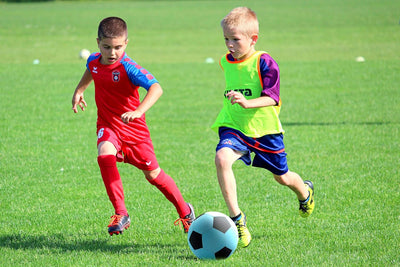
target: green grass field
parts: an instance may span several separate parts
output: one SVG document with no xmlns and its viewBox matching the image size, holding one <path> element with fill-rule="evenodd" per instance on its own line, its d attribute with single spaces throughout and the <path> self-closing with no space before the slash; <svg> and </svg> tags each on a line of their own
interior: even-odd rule
<svg viewBox="0 0 400 267">
<path fill-rule="evenodd" d="M 400 146 L 400 23 L 400 2 L 395 0 L 283 1 L 251 0 L 247 1 L 157 1 L 101 2 L 51 2 L 32 4 L 0 4 L 0 221 L 0 266 L 234 266 L 400 266 L 400 184 L 399 180 Z M 278 62 L 281 72 L 282 123 L 286 131 L 285 140 L 290 168 L 315 184 L 316 209 L 310 218 L 304 219 L 298 215 L 296 197 L 290 190 L 277 184 L 271 174 L 261 169 L 250 168 L 239 162 L 234 166 L 238 185 L 240 206 L 246 213 L 254 241 L 248 248 L 238 250 L 227 260 L 206 262 L 196 259 L 187 245 L 186 235 L 172 223 L 177 217 L 175 209 L 132 165 L 118 164 L 124 184 L 127 207 L 132 217 L 132 226 L 121 236 L 108 236 L 106 227 L 113 210 L 105 191 L 97 164 L 96 137 L 95 133 L 96 113 L 93 85 L 86 91 L 87 111 L 76 114 L 71 111 L 71 96 L 85 68 L 85 62 L 77 57 L 83 47 L 96 52 L 97 24 L 106 16 L 120 16 L 128 22 L 130 41 L 127 50 L 128 55 L 152 72 L 163 86 L 164 95 L 146 115 L 160 165 L 174 178 L 185 198 L 193 204 L 198 215 L 207 211 L 227 212 L 216 178 L 214 160 L 217 135 L 209 129 L 222 105 L 220 92 L 225 83 L 218 63 L 206 64 L 205 59 L 210 57 L 217 61 L 226 50 L 219 22 L 233 7 L 246 5 L 257 11 L 261 30 L 256 49 L 268 51 Z M 361 55 L 367 60 L 361 63 L 354 60 Z M 41 64 L 33 64 L 34 59 L 39 59 Z"/>
</svg>

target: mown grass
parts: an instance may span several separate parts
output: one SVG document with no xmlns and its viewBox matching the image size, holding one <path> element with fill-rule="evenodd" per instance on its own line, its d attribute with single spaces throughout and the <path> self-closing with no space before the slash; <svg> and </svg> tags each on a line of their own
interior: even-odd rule
<svg viewBox="0 0 400 267">
<path fill-rule="evenodd" d="M 400 190 L 398 175 L 400 148 L 399 137 L 400 31 L 397 1 L 259 1 L 145 1 L 123 2 L 51 2 L 32 4 L 0 4 L 0 47 L 2 59 L 0 63 L 0 219 L 0 266 L 81 266 L 140 265 L 177 266 L 181 265 L 314 266 L 376 266 L 399 265 L 400 221 Z M 315 183 L 317 207 L 314 214 L 307 220 L 298 217 L 295 195 L 276 183 L 270 174 L 260 169 L 249 168 L 240 163 L 235 164 L 241 208 L 247 213 L 249 227 L 254 238 L 250 247 L 236 251 L 232 257 L 224 261 L 206 262 L 197 260 L 187 247 L 186 236 L 171 223 L 176 219 L 176 212 L 158 191 L 145 181 L 140 171 L 128 165 L 119 165 L 125 188 L 126 203 L 133 220 L 132 227 L 121 236 L 109 237 L 105 230 L 109 218 L 113 212 L 102 183 L 96 160 L 95 110 L 93 86 L 86 91 L 89 106 L 84 113 L 72 114 L 70 99 L 84 69 L 84 62 L 77 57 L 82 47 L 96 52 L 96 31 L 98 22 L 104 17 L 114 15 L 121 16 L 128 22 L 130 43 L 126 52 L 156 76 L 164 89 L 164 95 L 147 115 L 159 163 L 176 181 L 186 199 L 194 205 L 198 214 L 211 210 L 227 212 L 217 183 L 213 162 L 217 135 L 209 129 L 221 106 L 220 91 L 224 84 L 222 73 L 218 65 L 204 63 L 207 56 L 217 60 L 226 51 L 218 22 L 232 7 L 247 4 L 258 13 L 261 29 L 257 49 L 269 51 L 281 68 L 282 122 L 286 131 L 285 140 L 290 168 Z M 357 56 L 366 57 L 363 63 L 354 61 Z M 41 64 L 33 65 L 33 59 L 39 59 Z"/>
</svg>

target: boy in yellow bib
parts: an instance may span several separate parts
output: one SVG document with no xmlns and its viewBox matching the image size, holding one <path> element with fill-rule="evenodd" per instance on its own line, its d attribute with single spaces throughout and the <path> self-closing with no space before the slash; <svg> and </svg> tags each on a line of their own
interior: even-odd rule
<svg viewBox="0 0 400 267">
<path fill-rule="evenodd" d="M 225 74 L 226 86 L 224 93 L 224 105 L 212 128 L 219 133 L 220 140 L 216 150 L 215 162 L 219 184 L 231 218 L 236 224 L 239 235 L 239 246 L 247 248 L 252 238 L 246 224 L 246 216 L 240 209 L 238 203 L 235 178 L 232 168 L 233 163 L 239 159 L 249 165 L 264 168 L 270 171 L 278 183 L 288 187 L 296 194 L 300 204 L 299 212 L 302 217 L 308 217 L 314 209 L 314 188 L 311 181 L 305 181 L 296 173 L 289 171 L 287 163 L 285 149 L 283 141 L 283 129 L 279 119 L 279 115 L 281 104 L 279 93 L 280 89 L 279 67 L 268 53 L 255 50 L 255 45 L 258 39 L 259 26 L 257 17 L 254 11 L 245 7 L 239 7 L 232 10 L 221 22 L 226 46 L 229 52 L 221 58 L 220 64 Z M 250 153 L 255 153 L 255 158 L 251 160 Z"/>
</svg>

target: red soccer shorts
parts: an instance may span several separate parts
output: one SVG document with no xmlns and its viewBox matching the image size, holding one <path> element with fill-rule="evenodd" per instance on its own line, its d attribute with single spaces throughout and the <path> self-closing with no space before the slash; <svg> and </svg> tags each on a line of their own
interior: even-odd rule
<svg viewBox="0 0 400 267">
<path fill-rule="evenodd" d="M 139 169 L 149 171 L 157 169 L 159 166 L 154 151 L 152 140 L 148 139 L 136 144 L 127 143 L 120 139 L 114 131 L 109 128 L 105 127 L 98 127 L 97 132 L 98 139 L 97 140 L 97 145 L 105 141 L 111 142 L 117 150 L 117 162 L 123 162 L 128 163 L 133 165 Z"/>
</svg>

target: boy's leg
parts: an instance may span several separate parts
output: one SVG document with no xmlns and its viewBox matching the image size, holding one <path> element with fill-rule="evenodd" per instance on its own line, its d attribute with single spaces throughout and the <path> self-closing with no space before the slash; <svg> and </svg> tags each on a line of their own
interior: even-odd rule
<svg viewBox="0 0 400 267">
<path fill-rule="evenodd" d="M 143 170 L 145 176 L 149 183 L 157 187 L 164 195 L 175 207 L 180 217 L 183 218 L 191 212 L 191 211 L 188 205 L 185 201 L 179 189 L 173 179 L 160 168 L 156 168 L 158 169 L 151 171 L 147 171 Z"/>
<path fill-rule="evenodd" d="M 107 193 L 115 211 L 115 215 L 112 216 L 110 222 L 108 226 L 108 231 L 110 235 L 122 233 L 124 229 L 127 229 L 130 225 L 130 218 L 128 214 L 125 206 L 124 197 L 124 193 L 121 179 L 116 164 L 117 160 L 115 155 L 117 151 L 115 147 L 112 143 L 107 141 L 99 142 L 98 149 L 98 162 L 100 169 L 103 181 L 106 188 Z"/>
<path fill-rule="evenodd" d="M 174 180 L 168 175 L 159 167 L 152 171 L 148 171 L 142 170 L 145 176 L 149 183 L 157 187 L 163 194 L 175 207 L 178 213 L 180 218 L 174 222 L 176 226 L 180 222 L 183 224 L 184 232 L 187 233 L 191 224 L 195 218 L 194 210 L 191 204 L 186 203 L 181 193 Z"/>
<path fill-rule="evenodd" d="M 314 199 L 314 187 L 312 181 L 303 181 L 301 177 L 296 173 L 289 171 L 282 175 L 275 175 L 274 173 L 274 178 L 281 184 L 287 186 L 296 194 L 300 204 L 299 212 L 302 217 L 308 217 L 313 212 L 315 204 Z"/>
<path fill-rule="evenodd" d="M 113 155 L 99 155 L 98 158 L 98 162 L 105 187 L 110 200 L 115 210 L 115 214 L 124 215 L 128 215 L 125 205 L 124 200 L 124 193 L 122 183 L 116 164 L 116 157 Z"/>
<path fill-rule="evenodd" d="M 300 204 L 300 214 L 302 217 L 306 217 L 310 215 L 314 207 L 313 192 L 313 184 L 309 181 L 303 181 L 301 177 L 296 173 L 289 171 L 287 163 L 286 152 L 284 151 L 283 134 L 275 134 L 273 135 L 267 135 L 257 139 L 257 149 L 252 150 L 256 155 L 253 161 L 253 166 L 265 168 L 272 172 L 274 177 L 277 182 L 285 186 L 287 186 L 296 194 Z M 305 209 L 304 205 L 308 206 Z M 308 210 L 305 213 L 304 210 Z"/>
<path fill-rule="evenodd" d="M 309 193 L 304 185 L 304 183 L 302 179 L 298 174 L 294 172 L 289 171 L 282 175 L 274 175 L 275 180 L 282 185 L 288 186 L 297 196 L 298 200 L 306 200 L 308 197 Z"/>
<path fill-rule="evenodd" d="M 150 139 L 134 145 L 123 144 L 122 148 L 125 158 L 124 157 L 125 162 L 129 163 L 135 166 L 139 169 L 142 170 L 146 178 L 152 185 L 156 186 L 175 207 L 183 223 L 185 232 L 187 232 L 189 227 L 195 216 L 192 206 L 184 201 L 184 199 L 174 180 L 159 167 L 154 151 L 153 145 Z"/>
<path fill-rule="evenodd" d="M 215 163 L 217 171 L 217 176 L 221 191 L 228 209 L 230 217 L 234 217 L 240 214 L 240 211 L 238 203 L 237 196 L 236 182 L 232 168 L 233 163 L 240 158 L 242 154 L 232 149 L 227 147 L 223 147 L 217 151 L 215 159 Z"/>
<path fill-rule="evenodd" d="M 215 163 L 217 171 L 217 175 L 220 187 L 225 201 L 229 211 L 230 216 L 234 222 L 238 230 L 239 238 L 238 245 L 241 247 L 247 247 L 250 243 L 251 239 L 251 235 L 247 227 L 246 222 L 246 218 L 245 214 L 241 211 L 238 204 L 237 195 L 236 182 L 232 168 L 233 163 L 244 155 L 228 147 L 222 147 L 217 151 L 215 159 Z"/>
<path fill-rule="evenodd" d="M 115 214 L 124 215 L 128 215 L 125 205 L 124 200 L 124 193 L 122 183 L 118 169 L 116 164 L 117 160 L 115 154 L 116 156 L 117 151 L 114 145 L 111 142 L 105 141 L 98 144 L 98 162 L 103 180 L 109 198 L 113 205 L 115 210 Z"/>
</svg>

